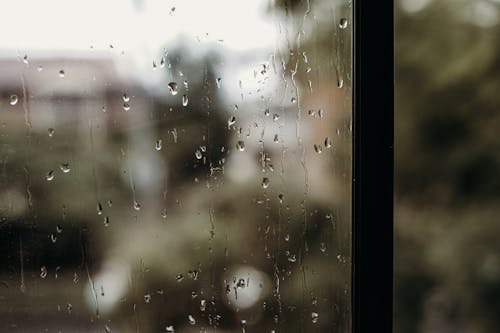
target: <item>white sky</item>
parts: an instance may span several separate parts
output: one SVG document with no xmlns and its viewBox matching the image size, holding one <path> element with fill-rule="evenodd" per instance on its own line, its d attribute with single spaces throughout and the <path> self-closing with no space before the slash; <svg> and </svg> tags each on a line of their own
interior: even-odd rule
<svg viewBox="0 0 500 333">
<path fill-rule="evenodd" d="M 207 40 L 213 41 L 223 38 L 225 47 L 236 50 L 243 50 L 261 47 L 272 42 L 275 35 L 271 17 L 265 17 L 265 7 L 268 0 L 176 0 L 15 0 L 3 0 L 0 21 L 0 49 L 33 50 L 88 50 L 92 44 L 97 49 L 107 49 L 111 43 L 119 50 L 135 52 L 139 49 L 156 50 L 183 32 L 187 37 L 204 36 L 208 33 Z M 176 11 L 170 12 L 174 6 Z"/>
</svg>

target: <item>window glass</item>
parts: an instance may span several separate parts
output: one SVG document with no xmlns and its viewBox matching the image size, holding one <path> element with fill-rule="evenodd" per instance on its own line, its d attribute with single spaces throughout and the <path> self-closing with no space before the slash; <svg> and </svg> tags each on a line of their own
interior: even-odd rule
<svg viewBox="0 0 500 333">
<path fill-rule="evenodd" d="M 350 332 L 351 210 L 351 142 L 352 130 L 351 77 L 351 2 L 342 0 L 209 1 L 131 0 L 110 1 L 18 0 L 4 3 L 0 45 L 0 295 L 0 332 Z"/>
</svg>

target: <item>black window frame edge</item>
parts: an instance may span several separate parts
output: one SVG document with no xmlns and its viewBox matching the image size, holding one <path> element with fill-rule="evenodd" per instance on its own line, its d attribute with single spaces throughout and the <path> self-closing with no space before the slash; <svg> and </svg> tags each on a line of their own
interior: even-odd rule
<svg viewBox="0 0 500 333">
<path fill-rule="evenodd" d="M 393 310 L 393 186 L 394 156 L 393 152 L 394 136 L 394 6 L 393 1 L 353 0 L 353 136 L 352 221 L 352 333 L 377 332 L 392 332 Z"/>
</svg>

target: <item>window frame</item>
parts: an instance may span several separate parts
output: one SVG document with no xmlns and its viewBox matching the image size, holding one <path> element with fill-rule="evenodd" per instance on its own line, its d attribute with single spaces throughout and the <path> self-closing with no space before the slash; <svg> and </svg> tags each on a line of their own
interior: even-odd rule
<svg viewBox="0 0 500 333">
<path fill-rule="evenodd" d="M 373 1 L 353 0 L 353 126 L 352 231 L 352 333 L 375 332 L 392 332 L 393 308 L 393 186 L 394 156 L 393 151 L 394 133 L 394 1 Z"/>
</svg>

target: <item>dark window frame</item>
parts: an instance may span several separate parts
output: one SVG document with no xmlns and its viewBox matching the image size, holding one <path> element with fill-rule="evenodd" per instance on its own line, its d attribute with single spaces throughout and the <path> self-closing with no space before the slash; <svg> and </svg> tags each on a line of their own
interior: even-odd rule
<svg viewBox="0 0 500 333">
<path fill-rule="evenodd" d="M 352 266 L 352 333 L 371 332 L 391 332 L 393 313 L 393 180 L 394 92 L 394 54 L 393 1 L 353 0 L 353 179 Z"/>
</svg>

